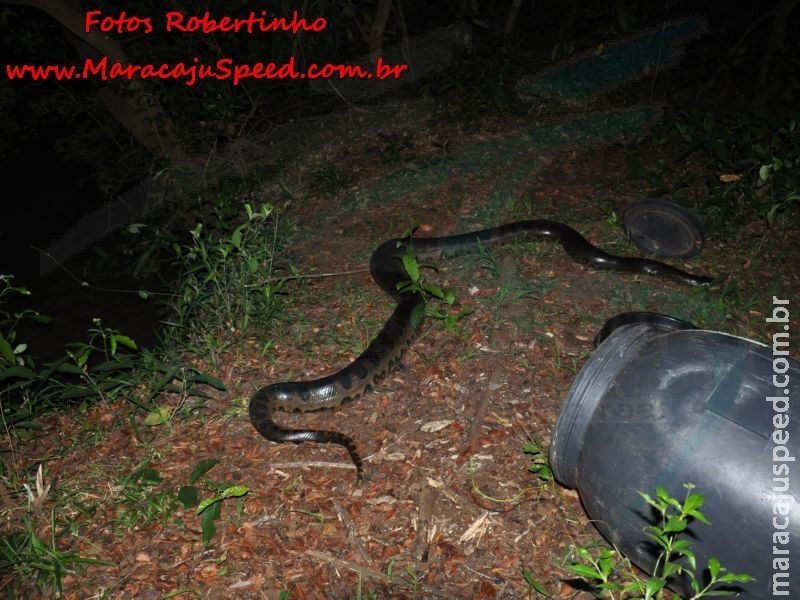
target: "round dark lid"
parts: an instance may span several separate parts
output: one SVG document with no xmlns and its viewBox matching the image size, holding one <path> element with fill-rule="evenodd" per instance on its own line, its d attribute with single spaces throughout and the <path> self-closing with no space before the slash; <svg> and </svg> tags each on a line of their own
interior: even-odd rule
<svg viewBox="0 0 800 600">
<path fill-rule="evenodd" d="M 688 258 L 700 252 L 704 246 L 705 238 L 702 224 L 695 214 L 669 201 L 655 198 L 648 198 L 633 203 L 625 210 L 622 219 L 624 229 L 632 243 L 643 252 L 665 258 Z"/>
</svg>

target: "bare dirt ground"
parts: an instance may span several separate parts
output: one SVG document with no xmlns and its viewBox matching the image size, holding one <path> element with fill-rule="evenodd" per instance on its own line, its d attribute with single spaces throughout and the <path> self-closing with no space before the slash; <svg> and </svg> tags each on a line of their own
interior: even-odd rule
<svg viewBox="0 0 800 600">
<path fill-rule="evenodd" d="M 253 390 L 272 381 L 318 377 L 343 367 L 364 348 L 392 308 L 365 272 L 296 282 L 280 319 L 257 332 L 259 337 L 231 344 L 214 360 L 193 358 L 197 367 L 224 380 L 228 392 L 212 393 L 191 417 L 174 418 L 167 426 L 147 429 L 128 403 L 71 410 L 43 420 L 37 437 L 12 449 L 22 470 L 45 464 L 46 479 L 61 496 L 43 502 L 41 535 L 49 530 L 49 506 L 57 506 L 56 520 L 72 524 L 57 544 L 63 552 L 109 560 L 110 566 L 86 566 L 64 577 L 64 598 L 278 598 L 282 590 L 294 599 L 402 598 L 509 599 L 534 597 L 522 574 L 525 569 L 559 598 L 576 595 L 561 559 L 570 545 L 600 542 L 575 493 L 554 483 L 542 483 L 526 470 L 531 461 L 520 449 L 537 438 L 546 450 L 568 388 L 591 350 L 594 335 L 608 317 L 630 308 L 680 313 L 681 286 L 631 275 L 593 272 L 569 261 L 558 248 L 545 244 L 503 248 L 490 269 L 477 260 L 461 256 L 426 276 L 457 293 L 460 306 L 474 309 L 453 334 L 431 319 L 398 370 L 385 379 L 376 392 L 336 410 L 300 415 L 276 415 L 282 425 L 338 429 L 357 440 L 365 457 L 365 482 L 356 491 L 354 470 L 341 447 L 312 444 L 278 446 L 259 437 L 248 422 L 246 405 Z M 445 235 L 522 218 L 548 218 L 571 223 L 592 241 L 615 253 L 632 253 L 618 228 L 605 219 L 652 191 L 645 180 L 631 178 L 622 149 L 613 147 L 543 156 L 537 174 L 516 190 L 514 204 L 487 198 L 492 178 L 458 173 L 425 196 L 347 206 L 342 199 L 398 167 L 375 160 L 387 151 L 380 137 L 358 139 L 309 158 L 305 170 L 333 162 L 351 177 L 346 188 L 327 193 L 307 188 L 288 204 L 266 196 L 298 227 L 287 256 L 301 275 L 366 269 L 370 252 L 380 242 L 418 224 L 418 235 Z M 176 494 L 200 459 L 220 460 L 204 479 L 247 486 L 246 497 L 225 500 L 215 535 L 206 547 L 201 541 L 200 520 L 192 511 L 158 502 Z M 737 242 L 712 239 L 706 252 L 684 267 L 698 273 L 714 273 L 734 259 Z M 440 131 L 399 132 L 418 156 L 439 151 Z M 723 315 L 716 325 L 746 335 L 762 316 L 755 304 L 749 314 Z M 121 478 L 147 468 L 157 472 L 162 481 L 147 486 Z M 742 285 L 756 293 L 759 264 Z M 449 132 L 453 144 L 468 144 L 468 136 Z M 492 202 L 494 222 L 480 220 Z M 175 409 L 197 400 L 175 399 Z"/>
</svg>

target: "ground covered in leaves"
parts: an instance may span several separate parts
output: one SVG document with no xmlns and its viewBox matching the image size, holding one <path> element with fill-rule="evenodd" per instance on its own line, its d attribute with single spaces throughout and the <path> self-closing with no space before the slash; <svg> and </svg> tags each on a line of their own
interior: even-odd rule
<svg viewBox="0 0 800 600">
<path fill-rule="evenodd" d="M 296 186 L 290 199 L 277 186 L 254 195 L 279 207 L 279 218 L 296 223 L 294 238 L 281 260 L 306 277 L 288 283 L 281 317 L 244 337 L 233 331 L 215 356 L 187 356 L 196 367 L 223 380 L 228 391 L 208 390 L 208 398 L 176 397 L 164 401 L 176 414 L 167 424 L 148 428 L 129 402 L 79 408 L 43 419 L 34 438 L 7 448 L 20 471 L 32 473 L 43 464 L 42 484 L 51 490 L 40 495 L 38 536 L 48 540 L 52 509 L 60 532 L 56 545 L 63 553 L 100 559 L 109 564 L 82 566 L 64 576 L 64 598 L 392 598 L 509 599 L 534 597 L 524 572 L 561 598 L 579 594 L 562 564 L 572 544 L 589 545 L 601 541 L 584 512 L 577 493 L 527 472 L 531 459 L 521 448 L 534 440 L 546 451 L 561 407 L 605 320 L 624 310 L 657 310 L 733 333 L 758 336 L 769 298 L 758 296 L 766 273 L 782 273 L 784 289 L 798 290 L 797 276 L 786 250 L 799 240 L 788 237 L 750 254 L 765 232 L 757 223 L 724 240 L 711 233 L 706 251 L 681 267 L 700 273 L 728 272 L 748 304 L 736 312 L 721 293 L 710 293 L 705 304 L 686 304 L 690 291 L 676 284 L 626 274 L 598 273 L 574 263 L 552 244 L 512 244 L 493 253 L 459 257 L 424 275 L 457 294 L 458 307 L 473 310 L 452 332 L 431 318 L 397 370 L 373 393 L 339 409 L 299 415 L 277 414 L 277 421 L 288 426 L 336 429 L 358 440 L 365 459 L 365 481 L 357 490 L 354 470 L 342 448 L 325 445 L 275 445 L 259 437 L 249 424 L 246 407 L 250 393 L 269 382 L 318 377 L 342 368 L 366 346 L 392 310 L 391 302 L 372 284 L 366 269 L 372 248 L 416 225 L 419 236 L 452 234 L 524 218 L 547 218 L 569 223 L 598 245 L 614 253 L 634 253 L 614 220 L 631 201 L 654 193 L 652 180 L 633 174 L 625 147 L 614 145 L 512 157 L 492 172 L 457 172 L 421 191 L 376 199 L 360 193 L 398 171 L 413 172 L 413 166 L 506 133 L 496 126 L 469 133 L 430 126 L 367 135 L 334 143 L 297 165 L 297 177 L 318 185 Z M 180 489 L 191 485 L 204 499 L 231 485 L 244 486 L 246 495 L 221 501 L 213 535 L 204 543 L 200 517 L 179 503 Z M 508 195 L 495 193 L 495 182 L 519 162 L 536 165 Z M 654 156 L 652 168 L 663 159 L 663 178 L 688 176 L 665 157 Z M 3 494 L 8 528 L 21 507 Z M 192 477 L 199 463 L 218 460 L 199 477 Z"/>
</svg>

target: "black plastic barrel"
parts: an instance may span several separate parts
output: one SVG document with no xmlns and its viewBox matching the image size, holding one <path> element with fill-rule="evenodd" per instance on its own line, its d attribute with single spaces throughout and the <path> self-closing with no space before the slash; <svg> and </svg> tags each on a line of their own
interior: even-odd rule
<svg viewBox="0 0 800 600">
<path fill-rule="evenodd" d="M 557 422 L 550 449 L 550 463 L 557 481 L 578 491 L 587 513 L 607 540 L 643 570 L 651 573 L 658 555 L 647 533 L 647 526 L 655 523 L 655 514 L 639 495 L 639 490 L 654 497 L 656 486 L 663 486 L 673 497 L 684 500 L 687 482 L 706 498 L 702 511 L 712 525 L 693 521 L 685 535 L 697 557 L 697 571 L 702 574 L 710 557 L 716 557 L 729 572 L 749 574 L 758 580 L 741 586 L 742 598 L 800 597 L 800 509 L 795 499 L 800 497 L 800 419 L 799 402 L 800 362 L 781 353 L 787 346 L 771 347 L 727 334 L 691 329 L 668 322 L 661 324 L 623 324 L 611 332 L 589 358 L 574 383 Z M 686 578 L 671 581 L 671 588 L 689 598 L 692 594 Z"/>
</svg>

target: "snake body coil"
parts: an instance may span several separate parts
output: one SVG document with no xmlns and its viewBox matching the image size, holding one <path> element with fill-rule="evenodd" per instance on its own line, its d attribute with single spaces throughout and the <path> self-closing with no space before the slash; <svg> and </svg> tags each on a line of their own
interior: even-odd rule
<svg viewBox="0 0 800 600">
<path fill-rule="evenodd" d="M 708 284 L 713 278 L 688 273 L 660 262 L 641 258 L 617 256 L 601 251 L 568 225 L 548 220 L 526 220 L 464 234 L 441 237 L 392 239 L 381 244 L 373 253 L 370 260 L 370 272 L 373 280 L 397 302 L 394 311 L 370 345 L 351 363 L 336 373 L 316 380 L 277 383 L 263 387 L 252 396 L 249 406 L 250 420 L 257 431 L 268 440 L 275 442 L 303 442 L 334 443 L 346 447 L 357 470 L 357 479 L 361 481 L 363 464 L 355 442 L 344 434 L 333 431 L 282 428 L 273 421 L 273 411 L 305 412 L 337 407 L 370 391 L 373 385 L 395 367 L 414 338 L 413 313 L 424 300 L 419 292 L 398 293 L 397 284 L 409 280 L 400 258 L 405 253 L 408 244 L 412 244 L 417 258 L 423 260 L 451 257 L 481 247 L 491 248 L 512 239 L 548 239 L 558 242 L 573 260 L 593 268 L 645 274 L 692 285 Z"/>
</svg>

